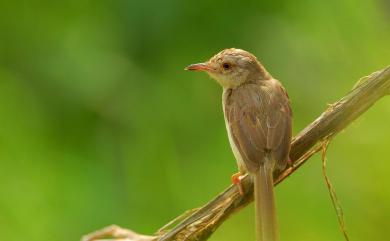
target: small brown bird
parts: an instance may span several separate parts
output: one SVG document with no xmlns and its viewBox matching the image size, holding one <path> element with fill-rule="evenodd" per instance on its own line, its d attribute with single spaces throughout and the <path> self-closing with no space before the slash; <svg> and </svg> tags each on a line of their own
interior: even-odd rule
<svg viewBox="0 0 390 241">
<path fill-rule="evenodd" d="M 283 86 L 267 72 L 255 56 L 244 50 L 231 48 L 223 50 L 204 63 L 190 65 L 185 69 L 192 70 L 205 71 L 223 87 L 222 102 L 226 126 L 231 147 L 238 164 L 239 173 L 233 176 L 235 181 L 240 180 L 239 175 L 243 175 L 248 172 L 253 177 L 255 198 L 257 240 L 268 241 L 275 241 L 279 239 L 274 197 L 273 180 L 273 172 L 285 168 L 289 160 L 292 114 L 289 98 Z"/>
</svg>

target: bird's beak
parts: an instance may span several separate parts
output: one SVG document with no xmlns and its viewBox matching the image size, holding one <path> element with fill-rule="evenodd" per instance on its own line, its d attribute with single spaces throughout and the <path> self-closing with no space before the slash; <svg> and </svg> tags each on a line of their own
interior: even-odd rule
<svg viewBox="0 0 390 241">
<path fill-rule="evenodd" d="M 198 71 L 210 71 L 213 69 L 206 63 L 200 63 L 196 64 L 192 64 L 186 67 L 185 70 Z"/>
</svg>

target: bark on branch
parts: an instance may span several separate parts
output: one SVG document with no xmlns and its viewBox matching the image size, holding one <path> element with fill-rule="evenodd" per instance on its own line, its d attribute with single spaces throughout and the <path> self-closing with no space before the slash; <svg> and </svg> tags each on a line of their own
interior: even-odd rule
<svg viewBox="0 0 390 241">
<path fill-rule="evenodd" d="M 274 180 L 276 185 L 285 179 L 307 161 L 310 157 L 321 149 L 321 144 L 325 141 L 329 141 L 338 133 L 346 127 L 353 121 L 367 110 L 377 101 L 384 96 L 390 94 L 390 66 L 368 76 L 361 78 L 351 91 L 338 101 L 330 105 L 320 116 L 293 138 L 290 156 L 293 165 L 278 173 L 274 173 Z M 141 235 L 117 226 L 111 226 L 83 237 L 83 241 L 101 240 L 154 241 L 169 241 L 173 240 L 178 241 L 198 241 L 207 240 L 210 236 L 229 216 L 243 208 L 253 200 L 253 187 L 251 179 L 246 176 L 243 180 L 243 186 L 245 191 L 245 195 L 241 196 L 238 191 L 236 186 L 230 186 L 212 200 L 202 207 L 188 211 L 184 214 L 176 218 L 156 232 L 155 236 L 149 236 Z"/>
</svg>

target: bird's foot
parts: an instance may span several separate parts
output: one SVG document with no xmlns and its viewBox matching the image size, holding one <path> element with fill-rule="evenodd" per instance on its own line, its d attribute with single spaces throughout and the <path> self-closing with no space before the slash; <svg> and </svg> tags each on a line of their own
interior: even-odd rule
<svg viewBox="0 0 390 241">
<path fill-rule="evenodd" d="M 288 167 L 293 167 L 293 163 L 291 159 L 288 157 L 287 164 Z"/>
<path fill-rule="evenodd" d="M 236 173 L 231 176 L 231 180 L 233 184 L 237 186 L 239 193 L 242 196 L 244 196 L 244 191 L 243 186 L 241 182 L 241 181 L 244 177 L 244 174 L 240 172 Z"/>
</svg>

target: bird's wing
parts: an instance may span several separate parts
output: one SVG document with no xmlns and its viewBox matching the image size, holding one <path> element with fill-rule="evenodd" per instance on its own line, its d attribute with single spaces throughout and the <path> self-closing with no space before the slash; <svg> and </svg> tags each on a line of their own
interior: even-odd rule
<svg viewBox="0 0 390 241">
<path fill-rule="evenodd" d="M 240 87 L 232 91 L 225 104 L 225 113 L 233 140 L 238 149 L 247 168 L 251 172 L 257 170 L 260 164 L 264 164 L 266 154 L 271 154 L 279 167 L 287 161 L 291 137 L 291 111 L 288 98 L 282 86 L 275 80 L 264 85 L 249 84 Z"/>
</svg>

